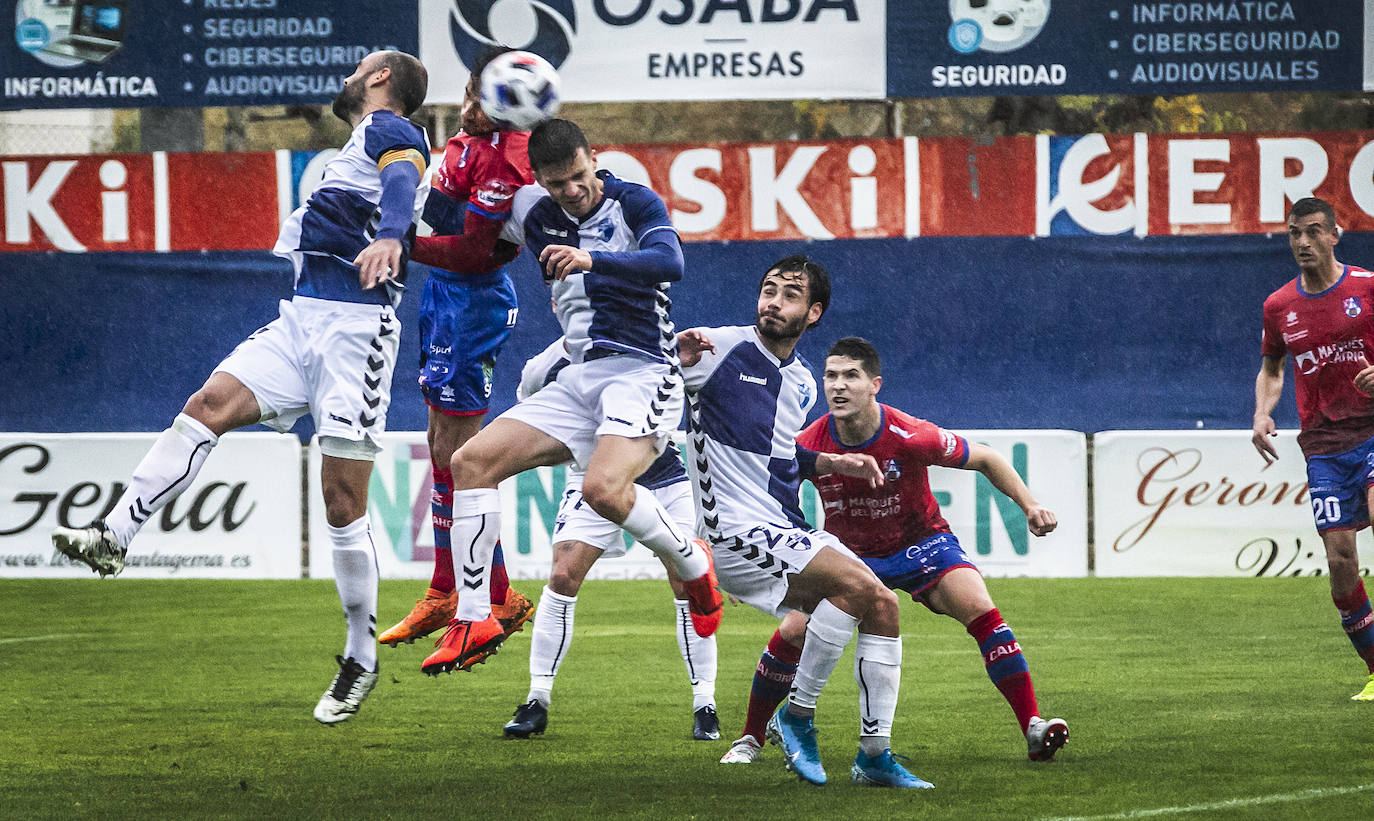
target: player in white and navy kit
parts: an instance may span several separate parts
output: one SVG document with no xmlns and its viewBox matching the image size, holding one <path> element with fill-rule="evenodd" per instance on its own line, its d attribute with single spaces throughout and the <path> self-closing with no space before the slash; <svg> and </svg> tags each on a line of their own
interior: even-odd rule
<svg viewBox="0 0 1374 821">
<path fill-rule="evenodd" d="M 431 153 L 425 132 L 404 118 L 422 104 L 428 83 L 425 69 L 413 56 L 385 50 L 365 56 L 334 102 L 333 112 L 354 127 L 349 141 L 327 166 L 320 186 L 283 226 L 273 252 L 292 261 L 295 273 L 295 297 L 280 304 L 280 317 L 242 342 L 215 370 L 137 467 L 125 493 L 104 521 L 79 531 L 60 529 L 53 536 L 55 547 L 105 575 L 122 571 L 127 546 L 144 522 L 192 483 L 209 452 L 225 432 L 260 422 L 285 432 L 306 412 L 312 413 L 323 453 L 322 480 L 325 510 L 334 551 L 336 580 L 347 623 L 347 640 L 337 676 L 316 707 L 314 717 L 327 725 L 347 720 L 378 681 L 375 630 L 378 567 L 367 518 L 367 487 L 385 420 L 400 331 L 393 309 L 400 297 L 408 248 L 426 191 L 421 181 Z"/>
<path fill-rule="evenodd" d="M 690 405 L 688 434 L 689 460 L 699 514 L 699 534 L 711 540 L 722 588 L 768 614 L 780 617 L 795 608 L 812 614 L 789 702 L 769 720 L 768 735 L 784 749 L 786 766 L 814 784 L 827 781 L 816 744 L 813 717 L 820 692 L 857 626 L 855 674 L 860 686 L 861 746 L 850 771 L 857 782 L 899 787 L 931 787 L 898 765 L 889 748 L 900 680 L 901 649 L 897 599 L 867 566 L 833 536 L 808 526 L 798 505 L 801 478 L 835 472 L 881 484 L 884 476 L 871 455 L 818 453 L 801 448 L 795 442 L 817 397 L 815 378 L 794 351 L 801 334 L 819 321 L 830 301 L 830 281 L 824 268 L 800 254 L 776 262 L 761 278 L 755 326 L 694 329 L 679 334 L 679 348 Z"/>
<path fill-rule="evenodd" d="M 534 618 L 529 666 L 531 683 L 527 698 L 504 728 L 505 736 L 524 738 L 545 731 L 554 680 L 572 641 L 577 594 L 592 565 L 601 559 L 623 557 L 627 551 L 620 527 L 596 514 L 582 499 L 582 474 L 574 469 L 568 474 L 553 533 L 553 560 L 548 583 L 544 588 Z M 699 637 L 693 628 L 682 582 L 670 562 L 663 562 L 674 594 L 676 638 L 693 694 L 693 739 L 707 741 L 720 738 L 714 697 L 717 653 L 715 636 Z M 676 446 L 671 444 L 635 482 L 652 492 L 684 533 L 693 530 L 695 517 L 691 488 Z M 517 395 L 521 402 L 551 383 L 570 362 L 561 337 L 524 365 Z"/>
<path fill-rule="evenodd" d="M 684 275 L 681 247 L 662 200 L 647 188 L 596 171 L 593 155 L 579 127 L 564 120 L 549 120 L 534 128 L 527 149 L 537 185 L 520 189 L 502 236 L 537 253 L 544 277 L 551 285 L 555 310 L 564 331 L 570 362 L 553 383 L 500 416 L 461 448 L 451 461 L 454 485 L 451 543 L 461 554 L 461 588 L 457 615 L 436 651 L 421 666 L 430 674 L 468 668 L 493 653 L 505 637 L 488 604 L 489 565 L 500 526 L 498 482 L 529 468 L 572 461 L 584 472 L 583 495 L 587 505 L 671 563 L 684 582 L 695 632 L 704 637 L 714 633 L 721 617 L 721 598 L 716 589 L 708 549 L 680 531 L 652 493 L 634 482 L 662 451 L 681 414 L 682 396 L 667 289 Z"/>
</svg>

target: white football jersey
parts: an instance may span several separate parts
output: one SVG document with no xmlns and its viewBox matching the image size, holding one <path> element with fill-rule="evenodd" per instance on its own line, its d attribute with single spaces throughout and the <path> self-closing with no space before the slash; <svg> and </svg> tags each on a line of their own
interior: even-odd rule
<svg viewBox="0 0 1374 821">
<path fill-rule="evenodd" d="M 795 354 L 781 362 L 762 345 L 753 326 L 703 329 L 716 351 L 705 353 L 697 364 L 683 369 L 689 405 L 687 461 L 698 509 L 698 535 L 711 540 L 732 536 L 760 524 L 788 527 L 807 527 L 799 502 L 800 479 L 795 440 L 817 398 L 816 382 L 805 361 Z"/>
<path fill-rule="evenodd" d="M 380 219 L 381 168 L 393 161 L 416 162 L 422 179 L 415 193 L 412 227 L 418 222 L 430 189 L 424 169 L 431 155 L 425 131 L 392 111 L 375 111 L 361 120 L 342 149 L 326 165 L 323 178 L 305 204 L 294 211 L 281 228 L 273 253 L 293 261 L 297 290 L 310 296 L 351 302 L 382 303 L 399 301 L 399 292 L 387 293 L 382 287 L 363 291 L 351 261 L 375 239 Z"/>
<path fill-rule="evenodd" d="M 634 354 L 670 364 L 675 363 L 674 329 L 669 315 L 668 282 L 644 283 L 596 272 L 577 271 L 560 281 L 550 281 L 555 312 L 562 327 L 571 360 L 580 363 L 592 349 Z M 645 186 L 619 180 L 605 171 L 598 172 L 603 184 L 603 200 L 593 212 L 579 221 L 572 218 L 538 185 L 523 186 L 515 195 L 511 217 L 502 229 L 502 239 L 527 247 L 536 260 L 548 245 L 567 245 L 593 252 L 639 251 L 643 241 L 657 231 L 675 232 L 661 198 Z"/>
</svg>

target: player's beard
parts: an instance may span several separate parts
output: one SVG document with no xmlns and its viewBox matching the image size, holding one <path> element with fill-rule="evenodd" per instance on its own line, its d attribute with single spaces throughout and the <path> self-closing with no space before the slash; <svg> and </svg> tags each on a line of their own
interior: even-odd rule
<svg viewBox="0 0 1374 821">
<path fill-rule="evenodd" d="M 363 101 L 363 87 L 361 83 L 351 84 L 346 83 L 334 100 L 331 107 L 333 114 L 345 122 L 352 125 L 354 115 L 361 110 Z"/>
<path fill-rule="evenodd" d="M 782 320 L 781 317 L 770 317 L 782 323 L 770 326 L 765 324 L 763 315 L 757 315 L 756 320 L 756 329 L 759 335 L 769 340 L 782 342 L 798 340 L 806 327 L 806 316 L 801 316 L 789 321 Z"/>
</svg>

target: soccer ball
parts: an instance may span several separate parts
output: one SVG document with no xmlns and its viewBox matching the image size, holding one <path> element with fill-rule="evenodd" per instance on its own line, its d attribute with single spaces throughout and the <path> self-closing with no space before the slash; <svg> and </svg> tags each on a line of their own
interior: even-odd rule
<svg viewBox="0 0 1374 821">
<path fill-rule="evenodd" d="M 551 64 L 538 55 L 523 51 L 513 51 L 496 56 L 483 70 L 480 80 L 480 106 L 490 119 L 500 127 L 515 130 L 528 130 L 555 115 L 560 105 L 560 82 L 558 74 Z"/>
</svg>

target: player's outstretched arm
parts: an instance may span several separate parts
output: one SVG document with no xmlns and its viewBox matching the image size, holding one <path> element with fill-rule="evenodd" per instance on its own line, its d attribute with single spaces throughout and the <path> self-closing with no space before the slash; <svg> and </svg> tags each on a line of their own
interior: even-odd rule
<svg viewBox="0 0 1374 821">
<path fill-rule="evenodd" d="M 866 453 L 837 453 L 815 452 L 814 467 L 811 474 L 816 476 L 835 473 L 865 480 L 871 488 L 884 484 L 885 476 L 874 457 Z M 800 460 L 803 449 L 798 446 Z"/>
<path fill-rule="evenodd" d="M 411 258 L 415 261 L 461 274 L 484 274 L 496 270 L 516 257 L 519 249 L 514 245 L 500 240 L 504 220 L 492 220 L 475 212 L 469 212 L 463 220 L 463 233 L 449 236 L 417 237 Z"/>
<path fill-rule="evenodd" d="M 964 465 L 965 469 L 976 470 L 983 474 L 998 490 L 1018 504 L 1025 514 L 1030 532 L 1037 536 L 1043 536 L 1053 531 L 1057 526 L 1057 519 L 1053 512 L 1039 504 L 1014 468 L 998 453 L 985 445 L 971 442 L 969 458 Z"/>
<path fill-rule="evenodd" d="M 1281 357 L 1263 356 L 1260 369 L 1256 377 L 1255 396 L 1255 410 L 1252 426 L 1252 443 L 1267 465 L 1271 464 L 1279 458 L 1271 439 L 1277 436 L 1277 430 L 1271 414 L 1281 395 L 1284 378 L 1283 368 L 1285 363 Z"/>
</svg>

